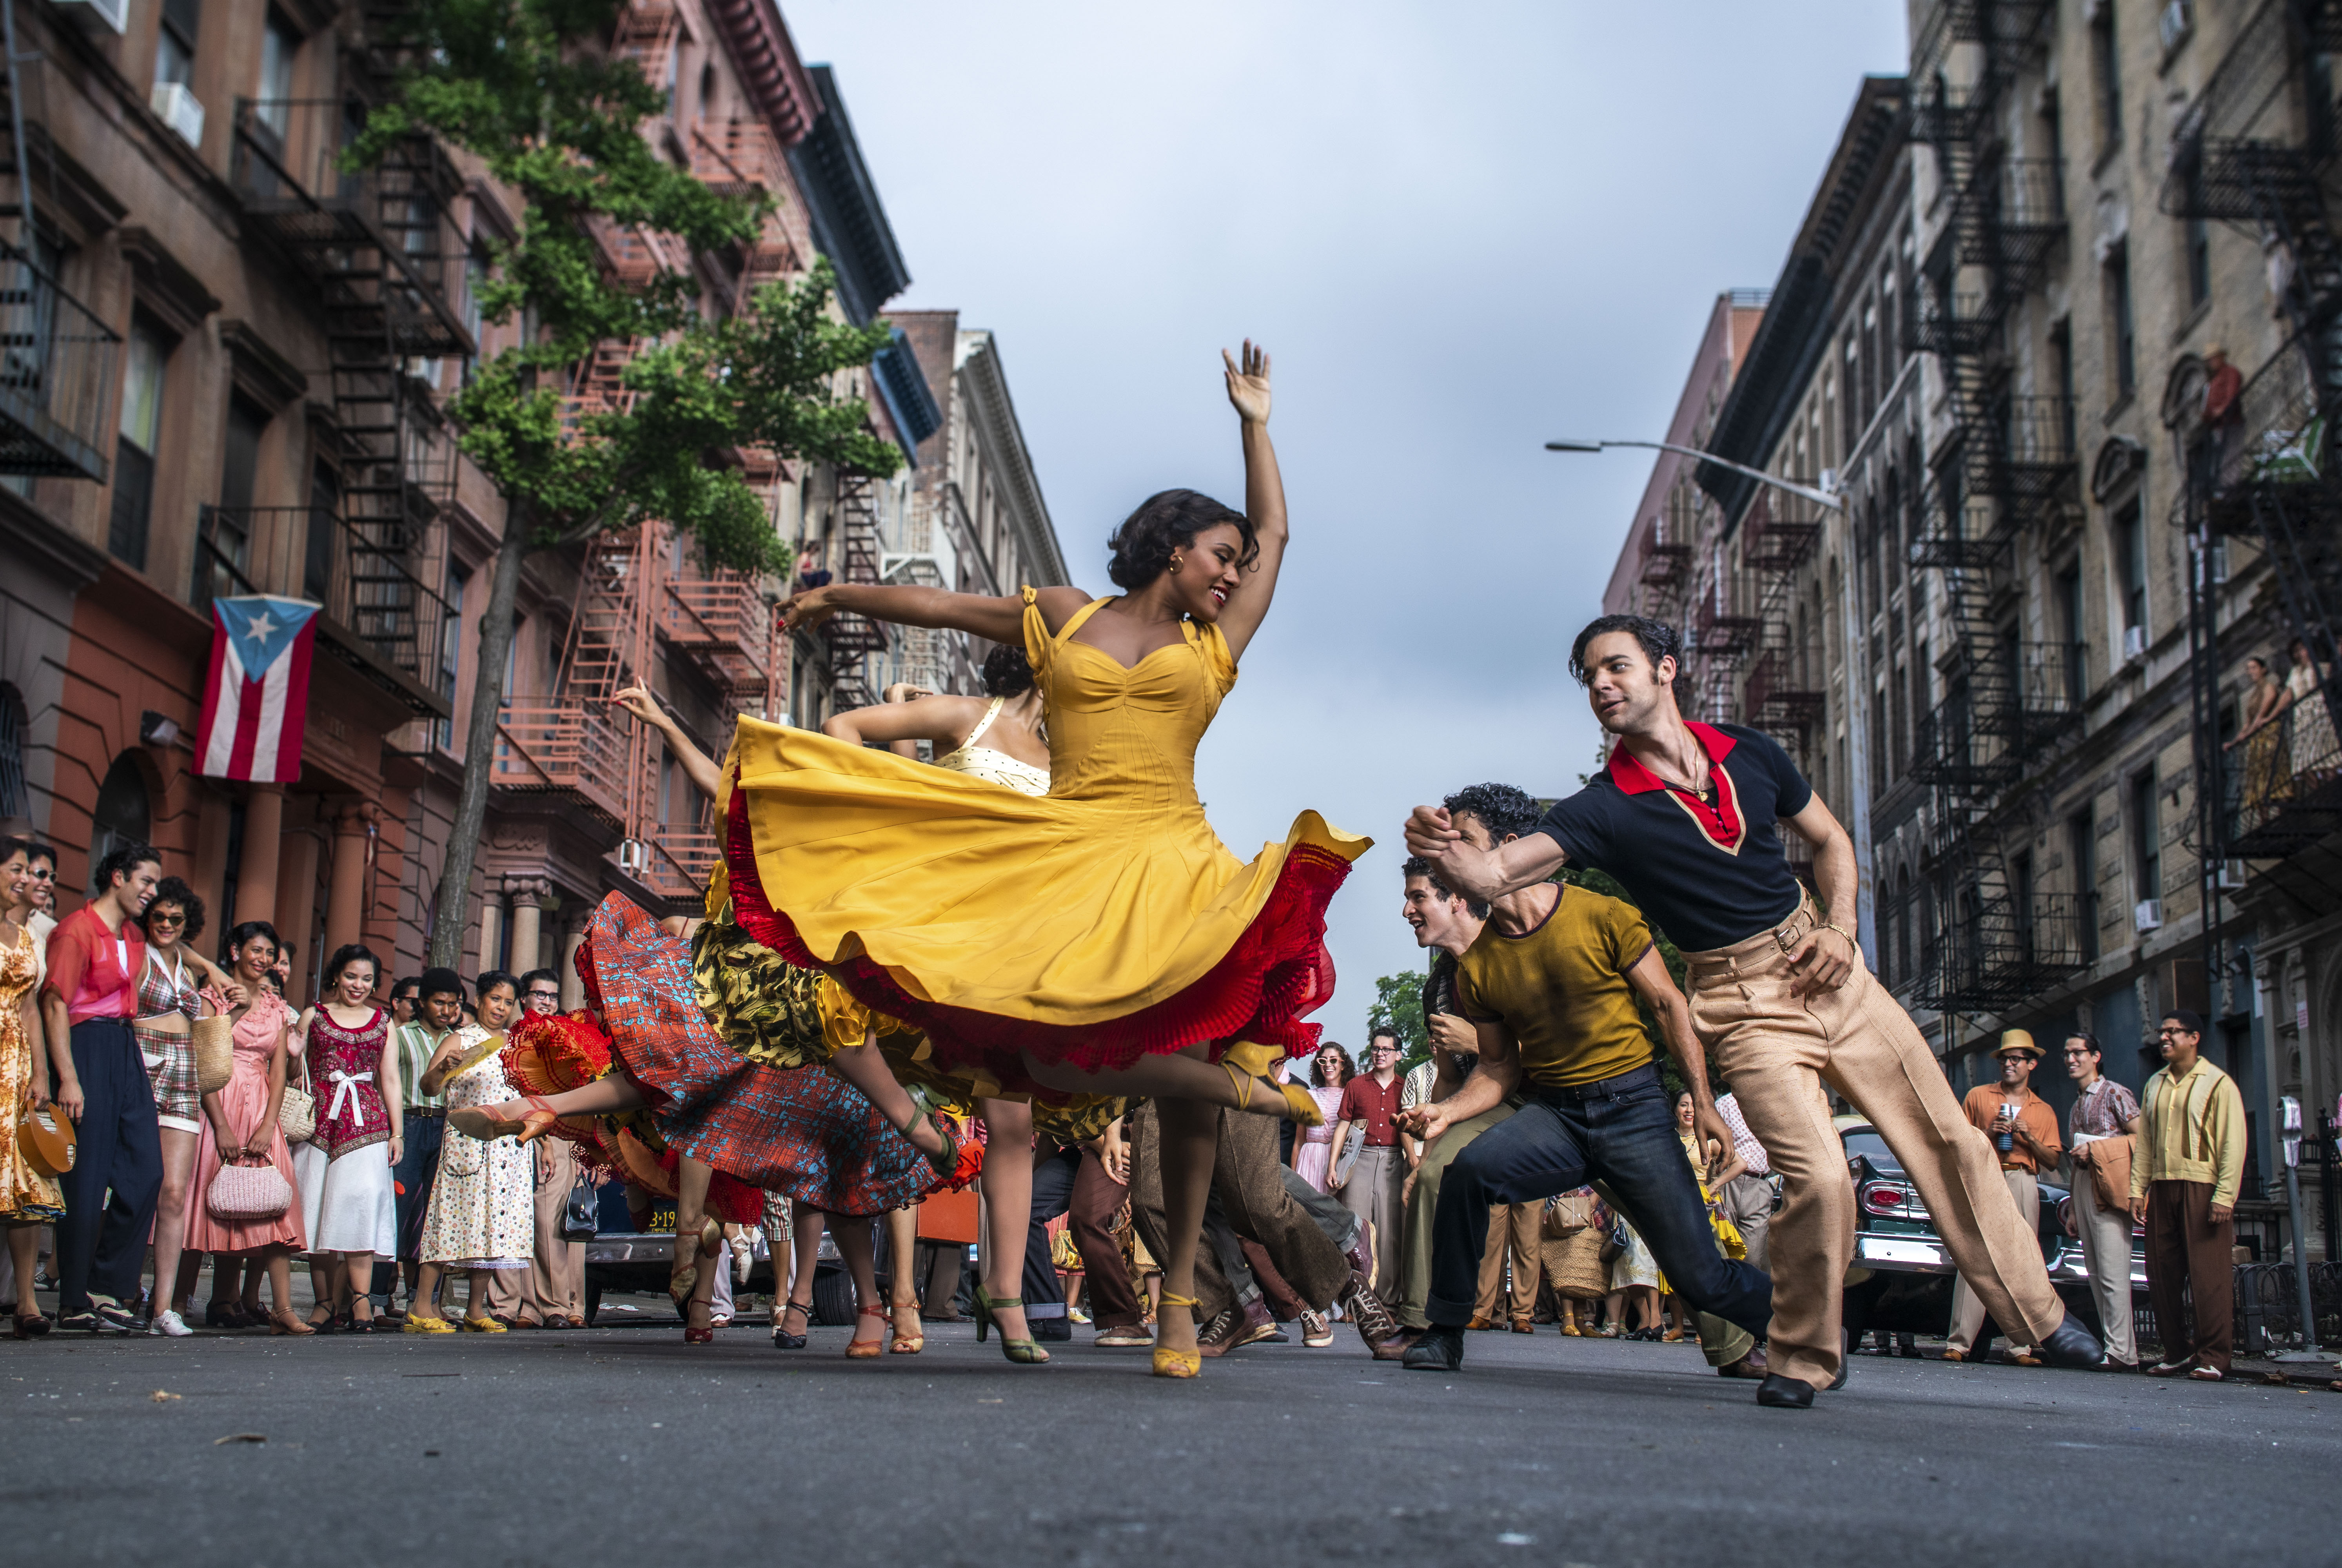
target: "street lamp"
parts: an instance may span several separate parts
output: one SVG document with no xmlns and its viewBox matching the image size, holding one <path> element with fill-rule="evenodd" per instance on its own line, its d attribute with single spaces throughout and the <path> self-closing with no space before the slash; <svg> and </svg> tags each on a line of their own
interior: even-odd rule
<svg viewBox="0 0 2342 1568">
<path fill-rule="evenodd" d="M 1746 466 L 1697 449 L 1664 442 L 1628 440 L 1592 440 L 1561 439 L 1545 443 L 1547 451 L 1569 453 L 1596 453 L 1610 447 L 1636 447 L 1665 451 L 1714 464 L 1772 487 L 1782 490 L 1833 510 L 1844 510 L 1844 500 L 1836 489 L 1834 474 L 1826 470 L 1821 478 L 1821 487 L 1817 489 L 1789 483 L 1756 468 Z"/>
</svg>

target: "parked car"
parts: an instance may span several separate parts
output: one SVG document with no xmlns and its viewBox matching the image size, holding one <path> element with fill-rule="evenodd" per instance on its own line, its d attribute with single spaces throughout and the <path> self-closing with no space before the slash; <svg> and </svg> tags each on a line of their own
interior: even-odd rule
<svg viewBox="0 0 2342 1568">
<path fill-rule="evenodd" d="M 1949 1326 L 1955 1267 L 1908 1176 L 1882 1135 L 1860 1115 L 1836 1118 L 1856 1192 L 1857 1228 L 1855 1254 L 1844 1285 L 1844 1321 L 1850 1345 L 1874 1328 L 1906 1335 L 1946 1333 Z M 2038 1182 L 2039 1203 L 2034 1224 L 2049 1277 L 2066 1304 L 2096 1332 L 2100 1323 L 2079 1239 L 2068 1233 L 2073 1201 L 2065 1184 L 2046 1174 Z M 2147 1285 L 2142 1235 L 2134 1226 L 2131 1278 L 2135 1308 L 2145 1304 Z M 1988 1318 L 1986 1333 L 1999 1332 Z"/>
<path fill-rule="evenodd" d="M 586 1322 L 595 1324 L 605 1291 L 664 1294 L 673 1268 L 676 1207 L 674 1199 L 654 1198 L 652 1208 L 638 1217 L 627 1206 L 625 1183 L 612 1181 L 598 1188 L 597 1233 L 586 1246 Z M 760 1226 L 745 1230 L 743 1237 L 753 1248 L 754 1263 L 746 1291 L 772 1292 L 773 1274 L 767 1244 Z M 829 1240 L 824 1237 L 824 1272 L 841 1270 Z"/>
</svg>

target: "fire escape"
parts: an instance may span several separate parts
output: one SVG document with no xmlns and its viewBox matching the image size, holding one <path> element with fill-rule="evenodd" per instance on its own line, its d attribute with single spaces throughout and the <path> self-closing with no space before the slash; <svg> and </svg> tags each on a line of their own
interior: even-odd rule
<svg viewBox="0 0 2342 1568">
<path fill-rule="evenodd" d="M 2313 916 L 2342 907 L 2332 835 L 2342 827 L 2342 696 L 2330 672 L 2342 620 L 2342 477 L 2329 435 L 2342 414 L 2342 245 L 2330 224 L 2326 191 L 2337 151 L 2328 61 L 2342 49 L 2342 7 L 2318 0 L 2267 0 L 2242 30 L 2179 125 L 2159 206 L 2173 217 L 2244 225 L 2290 269 L 2282 301 L 2290 337 L 2246 383 L 2231 412 L 2207 427 L 2197 404 L 2175 423 L 2188 486 L 2177 521 L 2189 530 L 2191 684 L 2207 954 L 2217 966 L 2219 902 L 2230 857 L 2253 863 L 2253 883 L 2275 886 Z M 2218 630 L 2219 584 L 2212 571 L 2230 539 L 2248 541 L 2266 554 L 2287 637 L 2303 641 L 2326 676 L 2318 694 L 2295 702 L 2267 774 L 2256 778 L 2246 751 L 2223 754 L 2224 659 Z M 2292 667 L 2287 655 L 2275 661 L 2280 678 Z"/>
<path fill-rule="evenodd" d="M 1757 634 L 1739 709 L 1754 725 L 1770 734 L 1810 768 L 1807 749 L 1813 727 L 1826 711 L 1827 696 L 1819 651 L 1812 644 L 1813 628 L 1794 623 L 1789 609 L 1798 570 L 1807 560 L 1823 529 L 1818 504 L 1770 488 L 1759 489 L 1739 527 L 1741 568 L 1756 577 Z"/>
<path fill-rule="evenodd" d="M 781 660 L 771 608 L 753 574 L 703 564 L 687 534 L 662 521 L 596 538 L 584 548 L 575 604 L 550 694 L 508 698 L 502 711 L 494 778 L 500 790 L 559 797 L 618 834 L 617 867 L 670 909 L 696 906 L 720 850 L 717 834 L 696 793 L 670 769 L 656 734 L 612 710 L 616 693 L 632 684 L 652 685 L 655 670 L 689 674 L 726 716 L 768 712 Z M 763 125 L 736 124 L 719 133 L 695 131 L 694 174 L 727 195 L 777 190 L 786 167 Z M 565 425 L 576 439 L 593 415 L 629 412 L 634 397 L 623 380 L 638 344 L 607 340 L 575 369 L 564 408 Z M 612 225 L 597 234 L 613 276 L 632 287 L 694 266 L 686 247 L 672 235 Z M 658 84 L 668 73 L 680 24 L 671 5 L 630 7 L 621 17 L 615 47 Z M 750 483 L 770 486 L 784 472 L 770 453 L 738 454 Z"/>
<path fill-rule="evenodd" d="M 353 88 L 342 97 L 237 101 L 231 181 L 250 226 L 277 248 L 323 315 L 337 473 L 333 489 L 305 510 L 307 536 L 299 583 L 270 587 L 321 598 L 327 621 L 353 634 L 352 663 L 424 712 L 445 712 L 438 674 L 446 608 L 438 591 L 445 572 L 445 531 L 437 518 L 455 480 L 454 439 L 439 420 L 427 375 L 435 363 L 470 357 L 475 345 L 457 314 L 466 257 L 449 213 L 461 184 L 443 148 L 428 135 L 405 138 L 374 169 L 346 172 L 340 155 L 365 123 L 371 94 L 386 90 L 393 65 L 380 50 L 354 55 Z M 250 521 L 210 509 L 205 526 L 229 532 L 203 539 L 206 559 L 225 567 L 254 535 Z"/>
<path fill-rule="evenodd" d="M 2084 961 L 2066 896 L 2040 894 L 2004 852 L 2003 838 L 2029 822 L 2029 777 L 2045 750 L 2080 722 L 2063 646 L 2027 642 L 2012 617 L 2015 539 L 2068 503 L 2078 484 L 2070 398 L 2020 394 L 2004 329 L 2010 312 L 2037 283 L 2066 230 L 2059 163 L 2010 157 L 1998 132 L 2018 74 L 2043 58 L 2054 8 L 2041 0 L 1946 0 L 1926 16 L 1915 53 L 1912 137 L 1931 147 L 1948 212 L 1923 265 L 1908 347 L 1937 356 L 1950 422 L 1924 494 L 1910 564 L 1939 573 L 1943 599 L 1942 699 L 1916 726 L 1912 776 L 1932 789 L 1926 859 L 1937 898 L 1930 964 L 1917 1000 L 1943 1013 L 2002 1013 L 2079 971 Z"/>
<path fill-rule="evenodd" d="M 873 665 L 891 646 L 886 626 L 861 615 L 839 614 L 824 626 L 833 682 L 833 712 L 873 705 L 879 698 L 873 678 L 881 674 L 884 665 Z M 837 476 L 836 579 L 842 584 L 879 584 L 882 545 L 875 498 L 875 481 L 866 474 L 840 469 Z"/>
</svg>

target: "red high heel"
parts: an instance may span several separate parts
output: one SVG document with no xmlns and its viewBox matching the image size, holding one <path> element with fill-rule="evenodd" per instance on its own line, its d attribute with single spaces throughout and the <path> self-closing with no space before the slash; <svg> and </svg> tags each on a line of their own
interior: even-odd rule
<svg viewBox="0 0 2342 1568">
<path fill-rule="evenodd" d="M 687 1316 L 684 1335 L 686 1344 L 710 1344 L 715 1341 L 715 1332 L 711 1323 L 694 1326 Z M 694 1307 L 712 1315 L 712 1303 L 694 1297 L 686 1307 L 687 1315 Z"/>
</svg>

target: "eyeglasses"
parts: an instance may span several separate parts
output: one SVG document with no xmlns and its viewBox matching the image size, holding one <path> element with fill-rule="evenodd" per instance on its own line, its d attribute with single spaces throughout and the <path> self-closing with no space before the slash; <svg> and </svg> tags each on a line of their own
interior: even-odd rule
<svg viewBox="0 0 2342 1568">
<path fill-rule="evenodd" d="M 533 990 L 526 994 L 526 999 L 532 1001 L 545 1001 L 558 1003 L 560 994 L 556 991 Z"/>
</svg>

